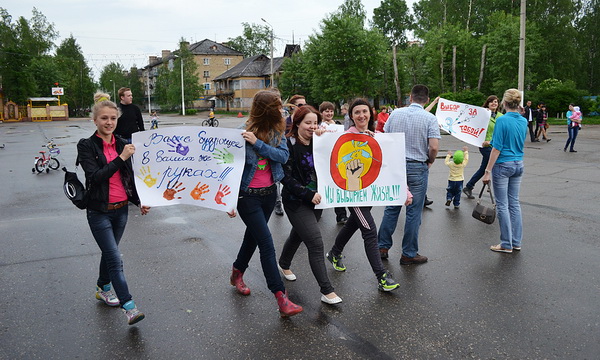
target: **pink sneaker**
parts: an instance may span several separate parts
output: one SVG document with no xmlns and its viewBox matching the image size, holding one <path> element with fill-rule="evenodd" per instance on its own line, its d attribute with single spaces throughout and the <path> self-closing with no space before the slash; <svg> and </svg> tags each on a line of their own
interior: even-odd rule
<svg viewBox="0 0 600 360">
<path fill-rule="evenodd" d="M 117 306 L 120 304 L 119 300 L 112 290 L 111 284 L 105 284 L 102 289 L 101 287 L 96 286 L 96 299 L 103 301 L 106 305 L 111 306 Z"/>
</svg>

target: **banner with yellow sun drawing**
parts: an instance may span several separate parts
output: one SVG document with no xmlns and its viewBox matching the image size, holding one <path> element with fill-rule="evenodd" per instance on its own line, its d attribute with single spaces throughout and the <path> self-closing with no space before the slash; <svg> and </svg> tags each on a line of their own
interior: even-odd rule
<svg viewBox="0 0 600 360">
<path fill-rule="evenodd" d="M 318 181 L 318 192 L 322 197 L 321 203 L 316 208 L 324 208 L 354 206 L 372 206 L 401 205 L 405 203 L 407 192 L 405 154 L 405 141 L 403 133 L 377 133 L 374 138 L 366 134 L 338 133 L 333 132 L 313 137 L 314 163 Z"/>
</svg>

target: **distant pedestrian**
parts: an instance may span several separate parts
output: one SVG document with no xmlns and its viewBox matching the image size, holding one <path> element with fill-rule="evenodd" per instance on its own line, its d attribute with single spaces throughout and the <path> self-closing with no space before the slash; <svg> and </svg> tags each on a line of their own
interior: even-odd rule
<svg viewBox="0 0 600 360">
<path fill-rule="evenodd" d="M 543 103 L 537 113 L 536 122 L 537 126 L 536 133 L 536 139 L 539 143 L 539 137 L 542 136 L 542 139 L 548 142 L 552 140 L 547 136 L 547 131 L 546 131 L 549 126 L 547 122 L 548 114 L 545 103 L 544 105 Z"/>
<path fill-rule="evenodd" d="M 92 111 L 92 117 L 97 129 L 91 137 L 80 140 L 77 146 L 77 158 L 85 173 L 88 196 L 87 217 L 91 232 L 102 253 L 96 289 L 96 298 L 111 306 L 120 306 L 127 317 L 130 326 L 144 319 L 145 315 L 139 311 L 130 294 L 123 270 L 122 254 L 118 247 L 127 222 L 129 209 L 128 205 L 130 201 L 140 207 L 142 215 L 148 214 L 150 207 L 141 206 L 135 187 L 131 159 L 136 150 L 134 145 L 125 143 L 121 138 L 114 136 L 119 111 L 116 104 L 110 101 L 108 94 L 97 93 Z"/>
<path fill-rule="evenodd" d="M 326 101 L 325 101 L 321 103 L 319 107 L 319 111 L 323 119 L 320 125 L 322 126 L 329 125 L 335 125 L 336 123 L 333 118 L 335 109 L 334 104 L 330 102 Z"/>
<path fill-rule="evenodd" d="M 411 91 L 410 99 L 411 105 L 407 107 L 397 109 L 393 111 L 384 127 L 386 133 L 401 132 L 405 134 L 405 144 L 406 150 L 405 157 L 408 188 L 413 196 L 412 204 L 406 207 L 406 216 L 400 265 L 421 264 L 427 262 L 428 258 L 418 253 L 418 236 L 428 183 L 429 168 L 434 162 L 438 152 L 440 136 L 439 126 L 435 116 L 423 108 L 429 101 L 429 89 L 424 85 L 415 85 Z M 393 243 L 392 236 L 395 231 L 402 206 L 386 206 L 378 235 L 378 244 L 381 258 L 388 258 L 388 252 Z"/>
<path fill-rule="evenodd" d="M 581 127 L 582 115 L 578 107 L 573 104 L 569 104 L 569 110 L 566 115 L 567 119 L 568 137 L 567 141 L 563 150 L 566 151 L 569 146 L 570 148 L 569 152 L 578 152 L 574 148 L 575 142 L 579 131 Z"/>
<path fill-rule="evenodd" d="M 153 111 L 151 115 L 151 129 L 157 129 L 158 127 L 158 116 L 156 111 Z"/>
<path fill-rule="evenodd" d="M 319 111 L 323 117 L 323 121 L 321 124 L 322 127 L 326 125 L 331 125 L 338 124 L 333 120 L 334 110 L 334 106 L 332 102 L 324 101 L 319 107 Z M 336 215 L 336 222 L 343 225 L 347 220 L 348 218 L 345 207 L 335 207 L 334 211 Z"/>
<path fill-rule="evenodd" d="M 503 108 L 507 111 L 505 115 L 498 119 L 492 140 L 492 151 L 482 181 L 487 184 L 492 180 L 500 229 L 500 244 L 491 246 L 490 250 L 497 252 L 510 253 L 521 250 L 522 234 L 522 219 L 519 195 L 521 182 L 524 170 L 523 157 L 523 151 L 527 128 L 527 120 L 519 114 L 518 109 L 521 102 L 521 93 L 516 89 L 509 89 L 504 94 L 502 102 Z"/>
<path fill-rule="evenodd" d="M 482 177 L 489 160 L 489 158 L 492 148 L 490 144 L 497 120 L 503 115 L 499 110 L 499 100 L 497 96 L 491 94 L 482 106 L 490 110 L 490 119 L 488 125 L 485 139 L 479 149 L 479 151 L 482 156 L 481 164 L 476 172 L 472 176 L 465 186 L 463 191 L 469 199 L 474 199 L 472 192 L 476 184 Z"/>
<path fill-rule="evenodd" d="M 319 128 L 321 114 L 309 104 L 295 111 L 292 127 L 288 135 L 287 145 L 290 155 L 284 167 L 284 176 L 281 182 L 283 186 L 282 197 L 285 211 L 292 226 L 290 233 L 283 247 L 279 261 L 279 268 L 284 278 L 291 281 L 296 280 L 296 276 L 290 269 L 293 258 L 300 245 L 304 243 L 308 251 L 309 263 L 313 274 L 319 285 L 321 293 L 321 301 L 327 304 L 337 304 L 343 300 L 336 294 L 327 274 L 325 265 L 323 241 L 318 224 L 323 211 L 314 207 L 321 202 L 321 196 L 317 191 L 317 180 L 313 155 L 313 134 L 324 130 Z"/>
<path fill-rule="evenodd" d="M 387 109 L 385 106 L 381 107 L 380 111 L 377 117 L 376 130 L 376 132 L 383 132 L 383 128 L 389 117 L 389 112 L 388 114 Z"/>
<path fill-rule="evenodd" d="M 522 114 L 528 121 L 528 128 L 531 142 L 535 142 L 535 137 L 534 128 L 533 126 L 535 122 L 534 121 L 536 118 L 536 110 L 531 107 L 532 103 L 531 101 L 527 101 L 526 105 Z"/>
<path fill-rule="evenodd" d="M 353 123 L 348 113 L 349 106 L 348 103 L 344 103 L 341 107 L 340 112 L 341 114 L 344 118 L 343 124 L 344 126 L 344 131 L 347 131 L 352 125 L 353 127 Z"/>
<path fill-rule="evenodd" d="M 120 99 L 119 107 L 121 114 L 117 122 L 117 126 L 114 132 L 115 134 L 120 136 L 129 143 L 131 143 L 132 134 L 136 132 L 145 130 L 142 115 L 140 110 L 137 106 L 133 104 L 133 96 L 130 88 L 123 87 L 118 90 L 118 95 Z"/>
<path fill-rule="evenodd" d="M 444 164 L 450 168 L 448 180 L 448 183 L 445 206 L 449 206 L 453 202 L 455 209 L 458 209 L 460 205 L 460 199 L 462 191 L 464 178 L 464 168 L 467 166 L 469 157 L 468 153 L 468 149 L 465 145 L 462 150 L 457 150 L 454 154 L 450 151 L 448 151 Z"/>
<path fill-rule="evenodd" d="M 237 209 L 246 228 L 240 248 L 233 266 L 230 282 L 241 295 L 250 295 L 250 290 L 242 279 L 257 246 L 259 250 L 261 266 L 269 289 L 275 296 L 282 317 L 295 315 L 302 311 L 302 307 L 293 303 L 288 299 L 288 295 L 279 273 L 273 239 L 268 226 L 268 222 L 274 208 L 277 195 L 275 183 L 280 181 L 284 177 L 283 164 L 287 162 L 289 154 L 284 133 L 286 125 L 281 113 L 283 106 L 278 92 L 263 90 L 256 93 L 253 99 L 249 117 L 246 123 L 246 131 L 241 134 L 246 143 L 246 158 L 240 188 Z M 228 214 L 231 218 L 236 215 L 235 210 Z"/>
</svg>

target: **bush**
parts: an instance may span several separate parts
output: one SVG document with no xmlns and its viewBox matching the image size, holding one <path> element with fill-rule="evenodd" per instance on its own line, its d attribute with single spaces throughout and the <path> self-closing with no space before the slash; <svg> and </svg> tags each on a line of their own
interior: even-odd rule
<svg viewBox="0 0 600 360">
<path fill-rule="evenodd" d="M 534 105 L 542 102 L 546 104 L 547 109 L 550 116 L 555 116 L 560 113 L 567 113 L 569 104 L 573 103 L 581 107 L 583 113 L 589 112 L 590 105 L 589 101 L 584 101 L 583 97 L 586 95 L 585 91 L 577 90 L 574 82 L 570 80 L 563 82 L 556 79 L 547 79 L 538 85 L 537 90 L 526 94 L 526 101 L 531 100 Z"/>
<path fill-rule="evenodd" d="M 186 109 L 186 115 L 196 115 L 198 111 L 199 110 L 193 109 Z"/>
</svg>

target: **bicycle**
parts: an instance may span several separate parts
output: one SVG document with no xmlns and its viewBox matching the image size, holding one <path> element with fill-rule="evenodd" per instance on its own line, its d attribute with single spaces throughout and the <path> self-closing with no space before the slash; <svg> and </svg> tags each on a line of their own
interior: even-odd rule
<svg viewBox="0 0 600 360">
<path fill-rule="evenodd" d="M 54 156 L 60 155 L 60 150 L 52 139 L 45 145 L 42 145 L 42 147 L 47 147 L 49 155 L 46 155 L 46 151 L 40 151 L 41 156 L 36 156 L 34 160 L 34 166 L 32 169 L 32 173 L 36 172 L 41 173 L 45 170 L 48 174 L 51 168 L 53 170 L 58 170 L 60 166 L 60 162 Z"/>
<path fill-rule="evenodd" d="M 202 124 L 202 126 L 218 127 L 219 125 L 219 121 L 215 118 L 214 117 L 203 121 Z"/>
</svg>

